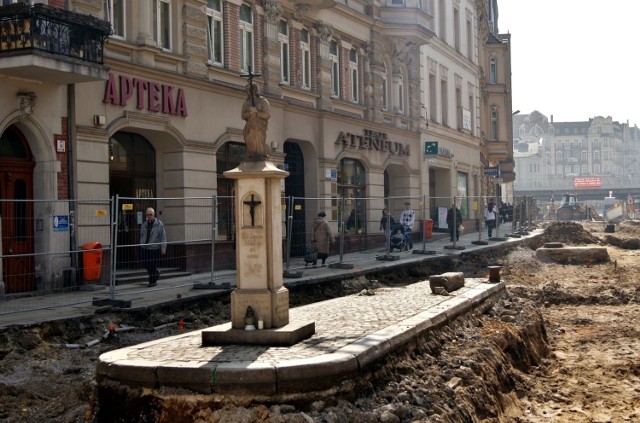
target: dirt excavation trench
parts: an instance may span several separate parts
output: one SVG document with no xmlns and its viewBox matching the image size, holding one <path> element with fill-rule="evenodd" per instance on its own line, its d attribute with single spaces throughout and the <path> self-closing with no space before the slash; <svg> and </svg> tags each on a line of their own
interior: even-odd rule
<svg viewBox="0 0 640 423">
<path fill-rule="evenodd" d="M 486 275 L 488 264 L 502 264 L 502 278 L 507 284 L 507 294 L 495 303 L 456 321 L 391 355 L 368 374 L 344 387 L 344 396 L 324 395 L 302 403 L 239 404 L 166 390 L 156 395 L 178 395 L 185 400 L 165 402 L 146 391 L 122 388 L 120 401 L 98 404 L 95 393 L 95 366 L 100 353 L 178 333 L 178 321 L 183 321 L 189 331 L 229 320 L 228 297 L 190 302 L 186 307 L 166 306 L 143 313 L 120 312 L 43 325 L 7 329 L 0 333 L 0 421 L 9 422 L 336 422 L 640 422 L 640 261 L 637 248 L 640 244 L 640 222 L 627 222 L 617 225 L 615 233 L 604 233 L 603 223 L 582 225 L 565 222 L 548 225 L 542 234 L 515 250 L 495 250 L 487 254 L 470 253 L 440 261 L 430 266 L 292 290 L 291 307 L 339 296 L 373 294 L 378 289 L 401 286 L 450 270 L 463 271 L 468 278 Z M 562 264 L 538 258 L 534 250 L 548 242 L 560 242 L 566 245 L 595 245 L 607 247 L 610 259 L 604 263 Z M 133 329 L 116 333 L 90 348 L 70 349 L 65 344 L 83 344 L 102 335 L 109 324 Z M 126 417 L 112 419 L 114 408 L 127 409 Z"/>
</svg>

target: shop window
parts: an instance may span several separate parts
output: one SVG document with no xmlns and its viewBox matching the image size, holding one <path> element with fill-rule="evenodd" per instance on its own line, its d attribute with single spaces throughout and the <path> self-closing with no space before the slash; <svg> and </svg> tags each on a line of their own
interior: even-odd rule
<svg viewBox="0 0 640 423">
<path fill-rule="evenodd" d="M 361 162 L 353 159 L 342 159 L 338 166 L 338 193 L 339 197 L 345 198 L 345 209 L 342 215 L 345 223 L 345 229 L 346 233 L 355 234 L 361 234 L 366 233 L 366 204 L 365 200 L 366 194 L 365 170 Z"/>
<path fill-rule="evenodd" d="M 224 172 L 235 168 L 244 160 L 246 149 L 245 143 L 227 142 L 216 152 L 218 209 L 217 214 L 218 236 L 218 240 L 233 240 L 235 232 L 234 202 L 235 190 L 235 180 L 224 177 Z"/>
</svg>

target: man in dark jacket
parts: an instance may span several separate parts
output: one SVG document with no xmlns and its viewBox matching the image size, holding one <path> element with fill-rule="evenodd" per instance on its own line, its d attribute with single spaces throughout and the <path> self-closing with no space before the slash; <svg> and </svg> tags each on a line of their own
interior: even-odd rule
<svg viewBox="0 0 640 423">
<path fill-rule="evenodd" d="M 460 240 L 459 239 L 459 229 L 462 222 L 462 215 L 460 209 L 457 208 L 455 204 L 447 211 L 446 223 L 448 225 L 450 237 L 450 241 L 453 242 L 455 236 L 456 241 Z"/>
<path fill-rule="evenodd" d="M 158 267 L 160 256 L 166 254 L 167 239 L 163 223 L 155 217 L 155 212 L 153 208 L 146 208 L 146 220 L 141 226 L 141 238 L 140 259 L 148 273 L 149 277 L 149 287 L 156 286 L 159 276 Z"/>
</svg>

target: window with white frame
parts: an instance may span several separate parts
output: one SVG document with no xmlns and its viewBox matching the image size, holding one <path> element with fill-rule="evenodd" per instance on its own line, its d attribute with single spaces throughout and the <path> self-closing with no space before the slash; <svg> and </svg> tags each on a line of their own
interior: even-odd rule
<svg viewBox="0 0 640 423">
<path fill-rule="evenodd" d="M 358 58 L 356 48 L 351 48 L 349 55 L 349 69 L 351 88 L 351 99 L 354 103 L 359 101 L 359 86 L 358 63 Z"/>
<path fill-rule="evenodd" d="M 497 83 L 497 62 L 496 58 L 492 57 L 490 60 L 490 80 L 489 82 L 494 84 Z"/>
<path fill-rule="evenodd" d="M 469 60 L 473 60 L 473 24 L 471 20 L 467 18 L 466 24 L 467 52 L 467 56 Z"/>
<path fill-rule="evenodd" d="M 461 35 L 460 16 L 459 9 L 454 7 L 454 14 L 453 12 L 454 18 L 453 26 L 454 28 L 454 45 L 455 49 L 457 52 L 461 52 Z"/>
<path fill-rule="evenodd" d="M 307 29 L 302 29 L 300 33 L 301 64 L 301 75 L 302 79 L 301 84 L 302 88 L 311 89 L 311 65 L 310 42 L 310 38 L 309 33 Z"/>
<path fill-rule="evenodd" d="M 430 72 L 429 75 L 429 119 L 433 122 L 437 122 L 437 86 L 436 75 Z"/>
<path fill-rule="evenodd" d="M 492 111 L 491 114 L 491 140 L 498 140 L 498 115 L 497 111 Z"/>
<path fill-rule="evenodd" d="M 171 50 L 171 0 L 153 0 L 154 36 L 154 40 L 159 47 L 166 50 Z"/>
<path fill-rule="evenodd" d="M 600 165 L 598 164 L 594 164 L 593 168 L 593 172 L 594 174 L 599 175 L 601 173 L 600 170 Z"/>
<path fill-rule="evenodd" d="M 104 3 L 105 19 L 111 23 L 112 31 L 112 36 L 121 38 L 125 37 L 125 0 L 105 0 Z"/>
<path fill-rule="evenodd" d="M 340 97 L 340 69 L 339 62 L 338 45 L 336 41 L 331 41 L 329 51 L 329 59 L 331 63 L 331 96 L 336 98 Z"/>
<path fill-rule="evenodd" d="M 208 29 L 207 39 L 208 45 L 208 57 L 209 63 L 220 65 L 223 65 L 223 48 L 224 42 L 222 4 L 222 0 L 208 0 L 206 10 Z"/>
<path fill-rule="evenodd" d="M 290 84 L 290 71 L 289 48 L 289 28 L 287 22 L 284 20 L 280 20 L 278 27 L 278 41 L 280 45 L 280 59 L 281 79 L 281 83 L 286 84 Z"/>
<path fill-rule="evenodd" d="M 403 78 L 402 74 L 393 76 L 393 93 L 394 111 L 397 113 L 404 113 L 404 89 Z"/>
<path fill-rule="evenodd" d="M 448 102 L 448 85 L 446 79 L 441 79 L 440 86 L 440 99 L 441 121 L 442 125 L 448 126 L 449 122 L 448 113 L 449 109 Z"/>
<path fill-rule="evenodd" d="M 252 11 L 248 5 L 244 4 L 240 7 L 240 21 L 239 25 L 240 37 L 240 68 L 244 71 L 248 71 L 249 67 L 254 68 L 253 64 L 254 58 L 253 18 Z"/>
<path fill-rule="evenodd" d="M 382 81 L 381 79 L 382 86 L 381 84 L 382 96 L 382 110 L 387 111 L 389 107 L 388 87 L 387 76 L 387 72 L 385 67 L 383 74 L 381 76 Z"/>
</svg>

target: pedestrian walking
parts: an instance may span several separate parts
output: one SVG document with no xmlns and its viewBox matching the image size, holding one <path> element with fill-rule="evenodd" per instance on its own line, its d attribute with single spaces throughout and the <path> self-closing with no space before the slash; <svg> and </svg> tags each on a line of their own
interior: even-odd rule
<svg viewBox="0 0 640 423">
<path fill-rule="evenodd" d="M 496 229 L 498 210 L 493 202 L 490 202 L 484 212 L 485 223 L 488 231 L 488 237 L 492 237 L 492 232 L 495 227 Z"/>
<path fill-rule="evenodd" d="M 413 249 L 412 238 L 411 234 L 415 221 L 415 212 L 411 209 L 409 200 L 405 204 L 405 210 L 402 211 L 400 218 L 400 224 L 404 226 L 404 233 L 409 243 L 409 249 Z"/>
<path fill-rule="evenodd" d="M 148 287 L 156 287 L 159 276 L 158 266 L 161 254 L 165 256 L 167 240 L 165 229 L 163 223 L 155 217 L 155 210 L 150 207 L 146 209 L 146 220 L 141 227 L 141 245 L 139 257 L 148 273 Z"/>
<path fill-rule="evenodd" d="M 330 250 L 330 246 L 335 243 L 335 239 L 332 230 L 326 219 L 326 212 L 320 211 L 312 224 L 312 242 L 317 250 L 317 258 L 322 260 L 320 265 L 324 266 Z"/>
<path fill-rule="evenodd" d="M 460 227 L 462 224 L 462 215 L 460 210 L 454 203 L 451 208 L 447 211 L 446 222 L 449 228 L 450 240 L 452 243 L 454 239 L 458 242 L 460 234 Z"/>
<path fill-rule="evenodd" d="M 382 216 L 380 222 L 380 230 L 384 231 L 386 242 L 388 243 L 391 232 L 395 229 L 396 223 L 393 217 L 389 215 L 389 211 L 386 207 L 382 211 Z"/>
</svg>

